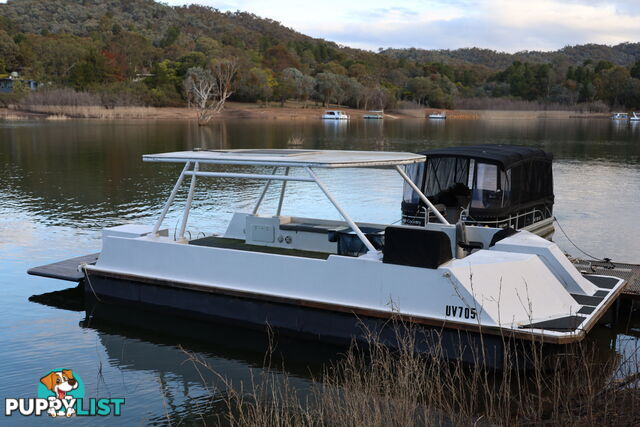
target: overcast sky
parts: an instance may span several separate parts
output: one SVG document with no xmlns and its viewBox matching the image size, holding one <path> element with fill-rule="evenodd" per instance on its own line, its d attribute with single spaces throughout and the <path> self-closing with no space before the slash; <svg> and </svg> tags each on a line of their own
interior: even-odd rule
<svg viewBox="0 0 640 427">
<path fill-rule="evenodd" d="M 522 50 L 554 50 L 569 45 L 591 43 L 615 44 L 627 41 L 640 42 L 640 0 L 407 0 L 396 2 L 379 0 L 323 1 L 263 0 L 165 0 L 167 4 L 176 5 L 195 3 L 211 6 L 224 11 L 245 11 L 273 19 L 302 33 L 354 47 L 376 50 L 380 47 L 416 47 L 432 49 L 479 47 L 511 52 Z"/>
</svg>

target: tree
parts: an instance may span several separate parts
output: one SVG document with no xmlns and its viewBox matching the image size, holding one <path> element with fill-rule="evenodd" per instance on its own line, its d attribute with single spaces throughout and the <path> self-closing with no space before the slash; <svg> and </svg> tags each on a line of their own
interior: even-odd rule
<svg viewBox="0 0 640 427">
<path fill-rule="evenodd" d="M 19 51 L 18 46 L 14 42 L 14 41 L 4 30 L 0 30 L 0 57 L 4 62 L 5 65 L 8 70 L 14 70 L 18 66 L 17 59 Z"/>
<path fill-rule="evenodd" d="M 283 107 L 286 100 L 292 98 L 297 98 L 299 91 L 299 82 L 301 82 L 304 76 L 297 68 L 285 68 L 278 76 L 276 93 Z"/>
<path fill-rule="evenodd" d="M 314 91 L 316 84 L 316 80 L 312 76 L 304 75 L 301 84 L 301 98 L 304 103 L 303 108 L 306 108 L 308 100 L 312 95 Z"/>
<path fill-rule="evenodd" d="M 638 79 L 640 79 L 640 61 L 636 61 L 632 67 L 631 66 L 630 73 L 631 77 Z"/>
<path fill-rule="evenodd" d="M 236 59 L 225 60 L 214 63 L 208 68 L 195 67 L 188 70 L 186 80 L 184 87 L 189 89 L 189 96 L 198 110 L 198 124 L 201 125 L 207 124 L 211 119 L 223 109 L 226 101 L 232 93 L 232 83 L 238 68 Z"/>
<path fill-rule="evenodd" d="M 596 83 L 599 98 L 605 101 L 612 107 L 620 105 L 629 106 L 635 106 L 638 98 L 638 80 L 631 77 L 629 70 L 624 67 L 615 67 L 603 71 L 601 76 Z"/>
<path fill-rule="evenodd" d="M 279 72 L 287 68 L 293 67 L 294 68 L 300 68 L 300 62 L 297 54 L 293 53 L 283 44 L 278 44 L 278 45 L 268 48 L 264 55 L 264 65 L 269 68 L 270 68 L 276 72 Z"/>
<path fill-rule="evenodd" d="M 376 110 L 380 110 L 384 108 L 387 102 L 387 93 L 381 87 L 377 86 L 372 88 L 364 88 L 363 92 L 364 108 L 365 110 L 371 108 Z"/>
<path fill-rule="evenodd" d="M 426 77 L 415 77 L 408 80 L 407 83 L 406 88 L 410 95 L 413 100 L 419 104 L 424 105 L 428 98 L 429 94 L 433 88 L 434 85 L 431 79 Z"/>
<path fill-rule="evenodd" d="M 329 102 L 334 101 L 342 97 L 340 83 L 337 75 L 332 73 L 324 72 L 326 73 L 319 73 L 316 77 L 316 89 L 323 103 L 323 106 L 326 106 Z"/>
<path fill-rule="evenodd" d="M 276 83 L 271 70 L 265 70 L 258 67 L 254 67 L 248 71 L 240 72 L 235 85 L 234 98 L 239 98 L 240 100 L 253 102 L 259 100 L 267 101 L 273 96 L 273 89 L 276 85 Z"/>
</svg>

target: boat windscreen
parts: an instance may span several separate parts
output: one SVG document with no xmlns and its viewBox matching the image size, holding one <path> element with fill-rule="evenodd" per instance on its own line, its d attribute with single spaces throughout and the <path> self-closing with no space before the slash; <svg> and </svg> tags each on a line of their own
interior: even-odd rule
<svg viewBox="0 0 640 427">
<path fill-rule="evenodd" d="M 437 199 L 442 197 L 446 193 L 462 185 L 467 187 L 471 186 L 469 171 L 470 167 L 473 168 L 474 161 L 467 158 L 453 157 L 438 157 L 427 159 L 426 163 L 408 165 L 406 170 L 412 181 L 422 188 L 424 193 L 428 197 Z M 418 203 L 418 196 L 405 182 L 404 191 L 404 201 L 408 203 Z"/>
<path fill-rule="evenodd" d="M 506 170 L 498 164 L 474 159 L 455 157 L 431 157 L 426 162 L 406 166 L 407 173 L 433 203 L 447 206 L 466 207 L 468 202 L 470 207 L 477 215 L 481 212 L 501 212 L 538 201 L 553 203 L 553 186 L 552 165 L 550 161 L 542 160 L 523 161 Z M 405 183 L 403 197 L 404 204 L 415 205 L 420 203 L 419 196 Z"/>
</svg>

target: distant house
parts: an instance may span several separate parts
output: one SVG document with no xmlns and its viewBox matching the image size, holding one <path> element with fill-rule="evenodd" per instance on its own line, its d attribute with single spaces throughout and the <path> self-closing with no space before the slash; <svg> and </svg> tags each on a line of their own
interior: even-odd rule
<svg viewBox="0 0 640 427">
<path fill-rule="evenodd" d="M 37 90 L 38 86 L 38 82 L 34 80 L 25 80 L 17 78 L 12 76 L 7 76 L 9 77 L 4 77 L 0 78 L 0 93 L 11 93 L 13 90 L 15 82 L 19 81 L 23 83 L 25 86 L 31 90 Z"/>
</svg>

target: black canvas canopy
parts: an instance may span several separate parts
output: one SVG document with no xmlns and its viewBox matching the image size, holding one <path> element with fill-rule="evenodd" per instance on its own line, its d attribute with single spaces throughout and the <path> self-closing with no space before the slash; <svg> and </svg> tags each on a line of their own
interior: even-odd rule
<svg viewBox="0 0 640 427">
<path fill-rule="evenodd" d="M 497 144 L 481 144 L 483 145 L 464 146 L 441 148 L 418 153 L 430 157 L 460 157 L 481 160 L 501 165 L 503 169 L 509 169 L 521 162 L 536 160 L 534 161 L 551 162 L 553 158 L 553 155 L 535 147 Z"/>
<path fill-rule="evenodd" d="M 440 148 L 419 153 L 426 156 L 426 163 L 409 166 L 407 170 L 414 181 L 433 203 L 446 206 L 448 212 L 458 211 L 463 207 L 472 218 L 483 219 L 496 218 L 512 215 L 526 209 L 538 209 L 550 214 L 554 199 L 553 191 L 552 154 L 538 148 L 512 145 L 496 145 L 485 144 L 481 145 Z M 403 214 L 409 215 L 420 210 L 421 203 L 414 192 L 406 185 L 403 206 Z"/>
</svg>

